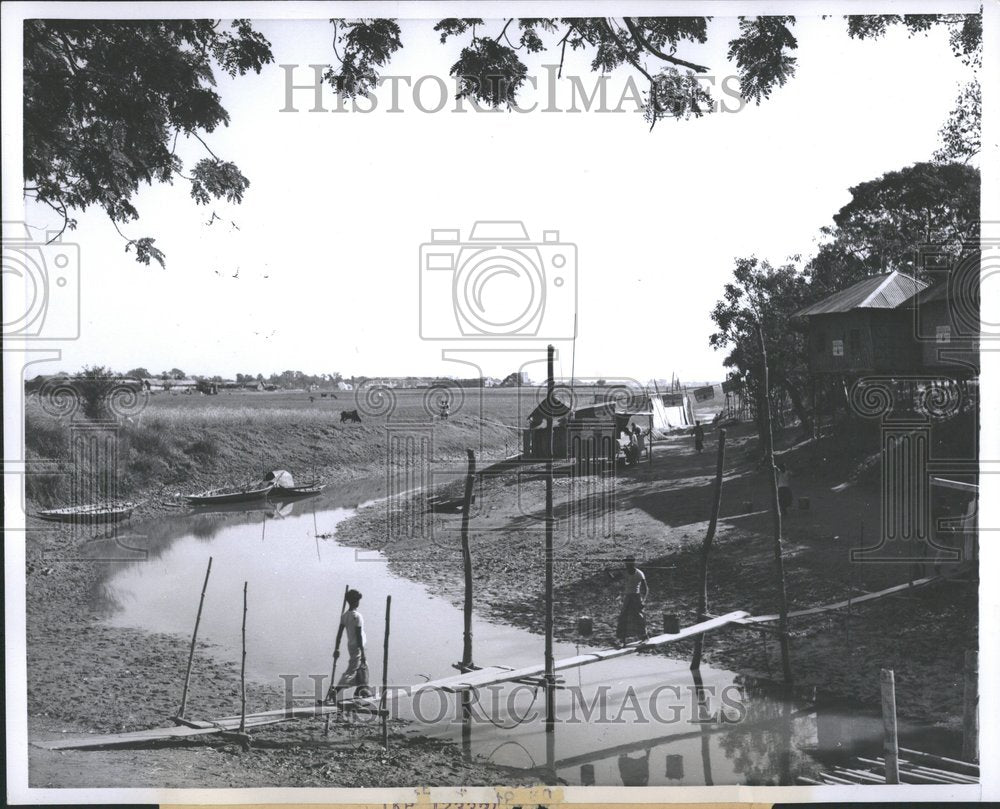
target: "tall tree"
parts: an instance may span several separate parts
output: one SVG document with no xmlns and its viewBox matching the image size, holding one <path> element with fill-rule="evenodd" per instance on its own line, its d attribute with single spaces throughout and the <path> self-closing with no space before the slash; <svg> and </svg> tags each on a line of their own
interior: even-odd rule
<svg viewBox="0 0 1000 809">
<path fill-rule="evenodd" d="M 776 266 L 753 257 L 736 259 L 732 281 L 724 286 L 723 296 L 710 314 L 718 330 L 710 336 L 710 344 L 714 349 L 729 351 L 723 362 L 724 366 L 745 378 L 758 400 L 765 392 L 757 389 L 761 358 L 756 336 L 757 323 L 762 326 L 769 367 L 769 397 L 776 388 L 787 393 L 804 432 L 812 433 L 812 422 L 804 400 L 803 392 L 807 376 L 805 335 L 788 327 L 790 316 L 809 301 L 808 277 L 792 263 Z"/>
<path fill-rule="evenodd" d="M 932 245 L 936 253 L 959 257 L 976 248 L 979 240 L 980 194 L 980 174 L 976 168 L 960 163 L 918 163 L 850 188 L 852 199 L 833 216 L 835 227 L 823 229 L 829 239 L 809 267 L 815 282 L 830 291 L 842 288 L 860 277 L 895 270 L 926 276 L 921 263 L 921 250 Z"/>
</svg>

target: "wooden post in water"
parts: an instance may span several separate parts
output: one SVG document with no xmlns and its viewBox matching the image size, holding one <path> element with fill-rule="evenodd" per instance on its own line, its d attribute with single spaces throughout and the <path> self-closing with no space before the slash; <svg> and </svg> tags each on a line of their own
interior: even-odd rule
<svg viewBox="0 0 1000 809">
<path fill-rule="evenodd" d="M 185 718 L 186 704 L 196 642 L 204 601 L 212 565 L 212 557 L 210 557 L 208 563 L 196 617 L 196 619 L 189 652 L 189 656 L 183 688 L 180 708 L 178 714 L 178 718 Z"/>
<path fill-rule="evenodd" d="M 388 713 L 387 706 L 388 684 L 388 670 L 391 604 L 391 595 L 387 595 L 386 599 L 383 654 L 382 679 L 382 688 L 380 702 L 381 730 L 382 734 L 382 745 L 384 749 L 388 750 Z"/>
<path fill-rule="evenodd" d="M 965 761 L 978 763 L 979 759 L 978 750 L 978 704 L 979 700 L 978 685 L 978 652 L 974 650 L 966 650 L 964 661 L 964 695 L 963 718 L 963 742 L 962 757 Z"/>
<path fill-rule="evenodd" d="M 787 601 L 785 585 L 782 545 L 782 524 L 778 496 L 771 421 L 767 357 L 762 328 L 759 320 L 756 326 L 757 343 L 761 356 L 761 391 L 758 397 L 765 453 L 765 465 L 768 476 L 774 531 L 773 541 L 778 590 L 780 642 L 784 680 L 787 684 L 792 682 L 788 635 Z"/>
<path fill-rule="evenodd" d="M 241 680 L 241 717 L 239 729 L 239 734 L 245 734 L 246 702 L 245 674 L 246 652 L 246 626 L 247 604 L 247 583 L 245 580 L 243 592 L 243 612 L 242 629 L 241 633 L 242 639 Z"/>
<path fill-rule="evenodd" d="M 716 531 L 721 502 L 722 486 L 724 467 L 726 432 L 724 428 L 719 430 L 716 473 L 714 485 L 712 510 L 709 523 L 703 544 L 701 565 L 702 579 L 698 607 L 698 621 L 705 621 L 708 608 L 708 574 L 710 549 Z M 694 650 L 690 668 L 697 670 L 700 666 L 702 652 L 703 634 L 696 635 Z"/>
<path fill-rule="evenodd" d="M 897 729 L 894 681 L 894 672 L 890 669 L 881 669 L 880 676 L 885 768 L 885 779 L 887 784 L 899 784 L 899 755 Z"/>
<path fill-rule="evenodd" d="M 546 462 L 545 489 L 545 630 L 545 647 L 544 651 L 546 708 L 546 734 L 554 734 L 555 704 L 554 700 L 555 694 L 554 655 L 553 651 L 554 617 L 553 601 L 554 597 L 553 538 L 554 519 L 553 496 L 554 412 L 550 412 L 548 423 L 548 432 L 549 444 Z M 554 411 L 554 347 L 550 344 L 547 349 L 547 395 L 549 403 L 549 409 Z"/>
<path fill-rule="evenodd" d="M 472 560 L 468 533 L 476 467 L 474 451 L 467 448 L 468 465 L 462 510 L 461 539 L 464 574 L 464 612 L 463 654 L 461 663 L 462 671 L 470 671 L 473 666 L 473 655 L 472 644 L 473 640 L 472 625 L 473 599 L 473 577 Z"/>
</svg>

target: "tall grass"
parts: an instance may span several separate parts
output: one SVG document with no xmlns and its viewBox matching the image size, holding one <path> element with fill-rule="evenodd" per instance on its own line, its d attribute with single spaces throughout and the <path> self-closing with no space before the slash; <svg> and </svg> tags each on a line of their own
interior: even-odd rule
<svg viewBox="0 0 1000 809">
<path fill-rule="evenodd" d="M 142 414 L 114 425 L 118 466 L 115 472 L 119 497 L 138 499 L 151 495 L 198 491 L 253 479 L 270 469 L 288 469 L 301 476 L 354 477 L 385 474 L 389 442 L 385 419 L 364 418 L 363 424 L 341 423 L 339 410 L 297 407 L 217 406 L 198 396 L 200 406 L 162 407 L 152 403 Z M 432 460 L 464 460 L 466 448 L 486 450 L 486 462 L 517 450 L 517 434 L 498 420 L 479 419 L 465 412 L 434 424 Z M 35 401 L 28 401 L 25 424 L 28 458 L 70 461 L 74 424 L 93 424 L 85 419 L 71 422 L 46 413 Z M 69 475 L 31 475 L 27 484 L 27 497 L 38 506 L 67 505 L 71 489 Z M 426 416 L 421 420 L 391 422 L 394 436 L 428 437 Z M 88 492 L 90 483 L 109 478 L 97 468 L 74 471 Z"/>
</svg>

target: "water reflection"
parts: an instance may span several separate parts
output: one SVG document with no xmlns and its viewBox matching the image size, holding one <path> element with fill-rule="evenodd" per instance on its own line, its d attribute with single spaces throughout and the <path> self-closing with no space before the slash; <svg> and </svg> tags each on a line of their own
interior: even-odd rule
<svg viewBox="0 0 1000 809">
<path fill-rule="evenodd" d="M 647 786 L 649 782 L 649 763 L 650 753 L 648 750 L 639 757 L 633 757 L 627 754 L 621 754 L 618 758 L 618 768 L 622 785 L 627 786 Z"/>
</svg>

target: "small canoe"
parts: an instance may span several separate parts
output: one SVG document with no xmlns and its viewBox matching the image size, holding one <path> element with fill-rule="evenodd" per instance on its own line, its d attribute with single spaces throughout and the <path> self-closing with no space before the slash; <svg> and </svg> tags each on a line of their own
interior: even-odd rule
<svg viewBox="0 0 1000 809">
<path fill-rule="evenodd" d="M 215 505 L 244 502 L 249 502 L 265 498 L 272 489 L 272 484 L 255 484 L 249 487 L 227 487 L 211 490 L 195 495 L 186 495 L 185 499 L 192 505 Z"/>
<path fill-rule="evenodd" d="M 285 486 L 277 485 L 272 488 L 270 494 L 271 498 L 285 498 L 302 497 L 317 494 L 323 491 L 326 485 L 317 481 L 312 482 L 299 485 Z"/>
<path fill-rule="evenodd" d="M 137 504 L 127 502 L 123 503 L 89 504 L 85 505 L 41 510 L 36 514 L 39 518 L 50 521 L 95 523 L 110 522 L 116 522 L 129 517 Z"/>
</svg>

